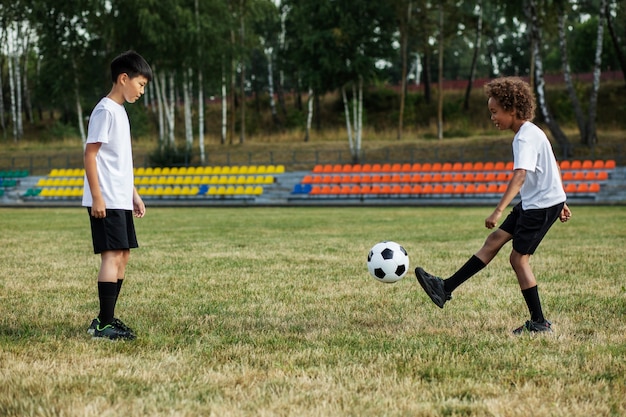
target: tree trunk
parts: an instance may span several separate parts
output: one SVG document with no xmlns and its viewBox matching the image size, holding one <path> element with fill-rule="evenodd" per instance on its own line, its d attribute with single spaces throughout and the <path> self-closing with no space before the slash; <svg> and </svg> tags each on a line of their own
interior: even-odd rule
<svg viewBox="0 0 626 417">
<path fill-rule="evenodd" d="M 12 130 L 14 142 L 19 142 L 18 128 L 17 121 L 17 114 L 18 110 L 16 106 L 16 94 L 15 75 L 13 65 L 13 57 L 9 54 L 7 58 L 8 70 L 9 83 L 10 99 L 11 117 L 12 125 Z"/>
<path fill-rule="evenodd" d="M 406 15 L 406 21 L 401 19 L 400 29 L 401 43 L 401 53 L 402 67 L 401 80 L 400 103 L 398 122 L 398 126 L 397 139 L 401 141 L 403 132 L 403 124 L 407 87 L 408 48 L 408 35 L 411 17 L 412 6 L 412 2 L 408 0 L 408 5 Z"/>
<path fill-rule="evenodd" d="M 426 104 L 431 104 L 431 76 L 430 72 L 431 58 L 431 51 L 426 46 L 424 54 L 423 84 L 424 86 L 424 99 Z"/>
<path fill-rule="evenodd" d="M 231 145 L 234 139 L 236 122 L 236 112 L 235 114 L 236 106 L 236 72 L 235 57 L 231 55 L 231 61 L 230 84 L 230 101 L 229 105 L 230 105 L 229 136 L 228 140 Z M 236 43 L 235 40 L 235 32 L 231 28 L 231 50 L 234 51 Z"/>
<path fill-rule="evenodd" d="M 622 73 L 623 73 L 623 77 L 626 83 L 626 57 L 622 50 L 619 43 L 619 39 L 615 32 L 615 29 L 613 25 L 613 20 L 610 11 L 609 2 L 607 2 L 604 9 L 604 13 L 607 23 L 607 28 L 609 32 L 617 59 L 618 59 Z"/>
<path fill-rule="evenodd" d="M 314 92 L 312 88 L 309 88 L 308 96 L 307 101 L 307 113 L 306 126 L 304 142 L 308 142 L 310 138 L 310 134 L 313 116 L 313 110 Z"/>
<path fill-rule="evenodd" d="M 604 32 L 604 14 L 603 12 L 606 8 L 607 0 L 600 0 L 600 12 L 598 18 L 598 23 L 596 45 L 596 50 L 594 62 L 593 79 L 592 88 L 590 98 L 589 107 L 588 122 L 586 131 L 585 142 L 588 146 L 594 146 L 597 142 L 596 122 L 597 112 L 597 105 L 598 93 L 600 85 L 602 55 Z"/>
<path fill-rule="evenodd" d="M 165 111 L 164 94 L 163 88 L 164 84 L 159 72 L 158 72 L 156 68 L 153 68 L 154 82 L 156 97 L 158 112 L 158 128 L 159 132 L 158 137 L 159 148 L 162 152 L 165 147 L 165 126 L 164 115 Z"/>
<path fill-rule="evenodd" d="M 439 22 L 438 57 L 438 85 L 437 128 L 437 136 L 439 140 L 443 139 L 443 72 L 444 36 L 443 31 L 444 19 L 443 4 L 439 3 Z"/>
<path fill-rule="evenodd" d="M 483 21 L 482 16 L 483 15 L 482 0 L 478 2 L 477 8 L 479 8 L 478 13 L 477 20 L 476 33 L 472 58 L 469 77 L 468 78 L 468 84 L 466 89 L 463 108 L 467 111 L 469 108 L 470 98 L 473 85 L 475 78 L 476 67 L 480 48 L 481 48 L 482 32 L 482 25 Z"/>
<path fill-rule="evenodd" d="M 185 155 L 186 163 L 190 162 L 192 148 L 193 146 L 193 136 L 192 113 L 192 97 L 191 93 L 192 89 L 192 78 L 193 74 L 191 68 L 188 68 L 183 78 L 183 98 L 184 114 L 185 136 Z"/>
<path fill-rule="evenodd" d="M 80 87 L 78 77 L 74 76 L 74 91 L 76 103 L 77 120 L 78 124 L 79 132 L 83 145 L 85 145 L 87 140 L 85 132 L 83 117 L 83 111 L 81 101 L 80 91 Z M 73 58 L 72 60 L 72 67 L 75 74 L 79 73 L 78 72 L 76 62 Z"/>
<path fill-rule="evenodd" d="M 201 166 L 205 164 L 205 155 L 204 132 L 205 127 L 204 124 L 204 96 L 203 92 L 204 88 L 203 81 L 202 65 L 203 59 L 203 51 L 204 47 L 201 36 L 199 38 L 197 50 L 198 62 L 198 67 L 197 71 L 198 75 L 197 81 L 198 81 L 198 136 L 200 159 Z M 194 7 L 197 31 L 200 32 L 200 23 L 199 2 L 198 0 L 194 0 Z"/>
<path fill-rule="evenodd" d="M 354 155 L 354 144 L 352 131 L 350 119 L 351 117 L 350 112 L 350 108 L 345 89 L 345 86 L 341 86 L 341 90 L 344 107 L 344 113 L 346 124 L 347 133 L 349 145 L 349 149 L 352 156 Z"/>
<path fill-rule="evenodd" d="M 275 127 L 278 127 L 280 123 L 278 118 L 274 96 L 273 70 L 272 59 L 272 48 L 266 48 L 265 51 L 268 63 L 268 90 L 270 102 L 270 106 L 272 118 L 273 123 Z"/>
<path fill-rule="evenodd" d="M 4 138 L 6 135 L 5 112 L 4 101 L 4 95 L 2 90 L 4 89 L 0 88 L 0 124 L 2 128 L 2 133 Z M 2 79 L 2 71 L 0 71 L 0 86 L 4 85 L 3 84 Z M 0 69 L 4 66 L 1 58 L 0 61 Z M 0 39 L 1 42 L 3 40 L 1 39 Z"/>
<path fill-rule="evenodd" d="M 175 114 L 176 102 L 175 79 L 175 74 L 173 70 L 169 74 L 169 105 L 166 105 L 167 112 L 168 130 L 168 146 L 171 150 L 175 148 Z"/>
<path fill-rule="evenodd" d="M 240 61 L 240 69 L 241 107 L 240 136 L 239 143 L 242 144 L 245 142 L 245 127 L 246 117 L 245 113 L 246 109 L 245 77 L 245 63 L 242 55 Z M 245 35 L 244 6 L 245 0 L 240 0 L 240 43 L 241 51 L 244 51 L 245 45 Z"/>
<path fill-rule="evenodd" d="M 227 87 L 227 79 L 226 74 L 225 65 L 223 62 L 222 69 L 221 96 L 222 117 L 221 130 L 221 143 L 222 145 L 226 144 L 227 140 L 228 120 L 228 110 Z"/>
<path fill-rule="evenodd" d="M 582 108 L 574 87 L 571 75 L 571 69 L 569 64 L 569 60 L 567 48 L 566 31 L 566 22 L 565 7 L 559 13 L 557 23 L 559 43 L 563 73 L 567 91 L 572 103 L 581 138 L 585 136 L 586 124 Z"/>
<path fill-rule="evenodd" d="M 545 83 L 543 75 L 543 65 L 539 45 L 541 45 L 541 31 L 538 25 L 538 21 L 537 10 L 535 0 L 530 0 L 527 11 L 530 23 L 529 28 L 531 39 L 531 43 L 533 46 L 533 55 L 535 66 L 535 87 L 540 110 L 543 116 L 544 120 L 553 136 L 561 148 L 563 158 L 568 158 L 572 155 L 571 146 L 569 140 L 553 117 L 548 107 L 545 91 Z"/>
<path fill-rule="evenodd" d="M 357 129 L 355 152 L 353 156 L 353 163 L 359 163 L 361 155 L 362 136 L 363 126 L 362 120 L 363 108 L 363 77 L 359 75 L 358 90 L 358 106 Z"/>
<path fill-rule="evenodd" d="M 198 126 L 199 144 L 200 158 L 201 166 L 205 164 L 205 154 L 204 131 L 205 127 L 204 108 L 203 80 L 202 71 L 198 68 Z"/>
</svg>

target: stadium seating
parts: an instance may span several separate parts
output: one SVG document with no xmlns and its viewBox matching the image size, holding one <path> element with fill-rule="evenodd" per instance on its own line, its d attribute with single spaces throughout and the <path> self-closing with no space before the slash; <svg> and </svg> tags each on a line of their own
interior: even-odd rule
<svg viewBox="0 0 626 417">
<path fill-rule="evenodd" d="M 450 162 L 387 164 L 356 164 L 352 165 L 326 164 L 317 164 L 292 190 L 292 198 L 424 198 L 475 198 L 496 197 L 504 192 L 512 176 L 513 161 L 478 162 Z M 566 192 L 574 197 L 594 197 L 609 178 L 611 171 L 615 169 L 615 160 L 568 160 L 560 162 Z"/>
<path fill-rule="evenodd" d="M 248 166 L 210 166 L 188 167 L 135 167 L 134 176 L 135 185 L 144 199 L 242 199 L 255 198 L 263 194 L 264 187 L 275 182 L 276 176 L 286 172 L 283 165 L 252 165 Z M 84 178 L 84 169 L 77 168 L 67 169 L 55 169 L 51 170 L 47 176 L 39 179 L 35 187 L 29 189 L 21 196 L 26 199 L 44 200 L 48 199 L 59 200 L 78 200 L 82 197 Z"/>
</svg>

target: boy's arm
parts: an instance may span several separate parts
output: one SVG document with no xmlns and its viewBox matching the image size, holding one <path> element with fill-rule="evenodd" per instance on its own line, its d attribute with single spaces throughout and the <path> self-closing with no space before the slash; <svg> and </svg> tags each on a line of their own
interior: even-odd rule
<svg viewBox="0 0 626 417">
<path fill-rule="evenodd" d="M 91 193 L 93 201 L 91 209 L 91 216 L 98 218 L 102 218 L 106 217 L 106 205 L 102 195 L 99 183 L 97 167 L 96 156 L 101 146 L 101 143 L 88 143 L 85 148 L 84 159 L 84 164 L 86 176 Z"/>
<path fill-rule="evenodd" d="M 136 188 L 137 187 L 133 187 L 133 203 L 134 213 L 135 217 L 141 218 L 144 217 L 145 213 L 145 205 Z"/>
<path fill-rule="evenodd" d="M 493 213 L 485 220 L 485 225 L 489 230 L 495 227 L 504 210 L 508 207 L 511 202 L 518 194 L 525 180 L 526 174 L 526 170 L 522 169 L 517 169 L 513 171 L 513 176 L 510 181 L 505 192 Z"/>
<path fill-rule="evenodd" d="M 559 216 L 559 220 L 563 223 L 568 221 L 571 217 L 572 213 L 567 204 L 568 203 L 564 203 L 564 206 Z M 560 178 L 564 190 L 565 192 L 565 187 L 563 183 L 562 174 L 562 172 L 560 166 L 558 167 L 559 177 Z"/>
</svg>

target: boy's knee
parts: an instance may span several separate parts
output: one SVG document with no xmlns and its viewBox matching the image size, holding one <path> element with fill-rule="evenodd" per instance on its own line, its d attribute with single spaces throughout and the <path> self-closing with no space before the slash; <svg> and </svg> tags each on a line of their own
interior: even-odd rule
<svg viewBox="0 0 626 417">
<path fill-rule="evenodd" d="M 512 250 L 509 259 L 509 261 L 514 270 L 518 270 L 519 268 L 524 266 L 528 261 L 529 256 L 528 255 L 524 255 L 514 250 Z"/>
</svg>

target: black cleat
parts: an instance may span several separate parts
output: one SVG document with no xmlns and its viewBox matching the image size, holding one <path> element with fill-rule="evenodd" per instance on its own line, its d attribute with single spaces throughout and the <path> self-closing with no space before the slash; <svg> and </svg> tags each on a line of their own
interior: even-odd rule
<svg viewBox="0 0 626 417">
<path fill-rule="evenodd" d="M 446 301 L 450 300 L 452 298 L 452 294 L 444 290 L 444 283 L 442 279 L 428 273 L 418 266 L 415 270 L 415 274 L 419 283 L 430 298 L 438 307 L 443 308 Z"/>
<path fill-rule="evenodd" d="M 133 340 L 136 338 L 135 334 L 128 329 L 121 328 L 114 320 L 113 322 L 103 326 L 102 327 L 99 323 L 96 327 L 94 331 L 93 338 L 100 338 L 112 340 Z"/>
<path fill-rule="evenodd" d="M 525 324 L 512 331 L 514 335 L 520 335 L 525 332 L 532 333 L 539 333 L 543 332 L 552 333 L 551 325 L 551 321 L 545 320 L 542 322 L 536 322 L 529 320 L 524 323 Z"/>
</svg>

